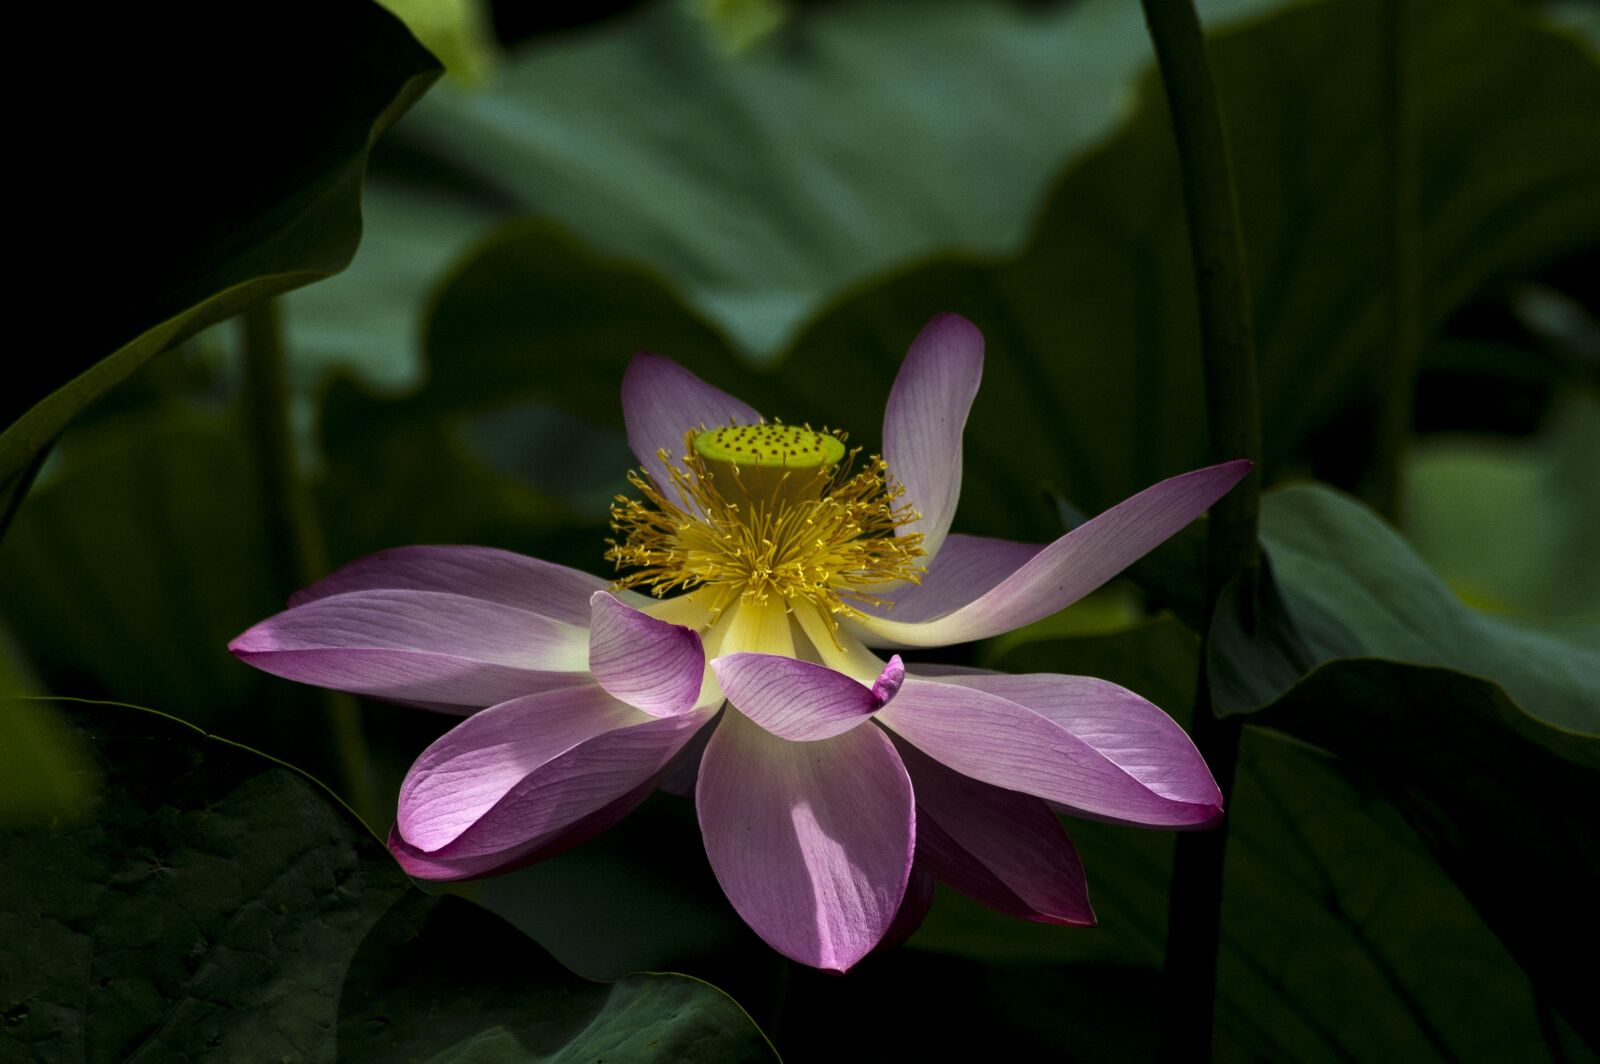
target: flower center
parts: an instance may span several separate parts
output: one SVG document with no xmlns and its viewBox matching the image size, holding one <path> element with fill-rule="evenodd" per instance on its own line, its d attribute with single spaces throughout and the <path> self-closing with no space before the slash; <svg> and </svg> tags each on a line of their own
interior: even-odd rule
<svg viewBox="0 0 1600 1064">
<path fill-rule="evenodd" d="M 842 440 L 831 434 L 817 432 L 805 427 L 786 426 L 780 423 L 765 423 L 757 425 L 726 426 L 700 432 L 692 437 L 693 450 L 707 460 L 745 467 L 792 469 L 810 469 L 831 466 L 845 457 L 846 449 Z"/>
<path fill-rule="evenodd" d="M 646 588 L 657 597 L 706 587 L 712 619 L 734 603 L 816 606 L 825 618 L 858 614 L 860 605 L 885 605 L 872 590 L 888 583 L 920 580 L 921 534 L 896 532 L 921 516 L 901 500 L 904 488 L 892 479 L 883 458 L 874 456 L 857 466 L 860 449 L 848 450 L 840 435 L 776 423 L 687 431 L 681 467 L 661 452 L 671 483 L 658 486 L 636 471 L 628 478 L 644 499 L 619 496 L 611 509 L 612 538 L 606 556 L 619 570 L 633 569 L 616 580 L 620 588 Z"/>
</svg>

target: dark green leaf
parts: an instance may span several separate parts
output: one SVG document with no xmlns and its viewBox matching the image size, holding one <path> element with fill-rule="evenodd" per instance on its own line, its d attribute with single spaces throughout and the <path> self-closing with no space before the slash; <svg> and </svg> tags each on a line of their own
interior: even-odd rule
<svg viewBox="0 0 1600 1064">
<path fill-rule="evenodd" d="M 1119 115 L 1124 87 L 1150 52 L 1138 10 L 1118 0 L 1094 0 L 1042 9 L 944 1 L 920 4 L 914 19 L 893 6 L 829 5 L 797 9 L 778 32 L 741 51 L 726 50 L 712 25 L 681 4 L 656 3 L 612 25 L 529 48 L 511 57 L 485 93 L 442 84 L 396 134 L 404 143 L 474 181 L 484 199 L 560 221 L 601 252 L 647 265 L 749 353 L 771 355 L 823 301 L 893 266 L 953 247 L 994 255 L 1018 248 L 1054 170 L 1109 130 Z M 1278 5 L 1274 0 L 1210 0 L 1206 16 L 1216 25 Z"/>
<path fill-rule="evenodd" d="M 37 487 L 0 550 L 0 604 L 20 645 L 51 691 L 166 705 L 176 714 L 209 728 L 260 741 L 270 733 L 247 716 L 265 703 L 263 682 L 226 652 L 227 641 L 283 604 L 267 563 L 264 505 L 248 445 L 230 419 L 198 410 L 168 405 L 109 418 L 73 434 L 61 449 L 59 466 Z M 279 686 L 273 695 L 290 711 L 299 700 Z M 295 723 L 283 736 L 304 735 L 303 724 Z"/>
<path fill-rule="evenodd" d="M 1463 603 L 1418 559 L 1404 540 L 1361 504 L 1323 487 L 1295 486 L 1270 494 L 1262 505 L 1261 534 L 1285 611 L 1265 618 L 1252 638 L 1238 629 L 1236 611 L 1220 608 L 1213 652 L 1216 703 L 1222 712 L 1249 712 L 1281 696 L 1311 665 L 1341 658 L 1374 658 L 1446 668 L 1495 682 L 1529 715 L 1555 727 L 1600 735 L 1600 651 L 1595 628 L 1538 629 L 1474 610 Z M 1284 661 L 1283 647 L 1292 645 L 1310 658 Z"/>
<path fill-rule="evenodd" d="M 513 931 L 499 917 L 455 897 L 434 898 L 409 890 L 365 939 L 350 962 L 341 995 L 337 1041 L 339 1058 L 358 1060 L 543 1061 L 580 1064 L 596 1061 L 761 1061 L 775 1059 L 751 1020 L 732 1000 L 705 983 L 679 975 L 629 975 L 609 985 L 584 982 L 562 968 L 536 944 Z"/>
<path fill-rule="evenodd" d="M 335 273 L 347 263 L 360 236 L 359 186 L 372 140 L 434 80 L 438 66 L 397 20 L 366 0 L 299 1 L 249 4 L 199 16 L 193 5 L 104 11 L 91 36 L 74 27 L 75 69 L 92 72 L 95 119 L 88 127 L 69 122 L 76 138 L 54 146 L 50 166 L 64 177 L 50 192 L 71 203 L 63 212 L 74 218 L 72 284 L 90 313 L 79 313 L 48 354 L 0 392 L 0 486 L 10 490 L 21 470 L 78 412 L 159 352 L 252 302 Z M 229 46 L 195 47 L 210 36 L 229 40 Z"/>
<path fill-rule="evenodd" d="M 617 826 L 584 845 L 517 872 L 460 885 L 454 889 L 516 925 L 570 969 L 588 978 L 610 980 L 630 971 L 668 969 L 705 975 L 720 983 L 729 967 L 765 969 L 782 961 L 744 925 L 728 903 L 707 862 L 693 801 L 658 792 Z"/>
<path fill-rule="evenodd" d="M 10 697 L 5 676 L 0 676 L 0 731 L 6 738 L 0 745 L 0 828 L 77 820 L 84 814 L 94 789 L 92 773 L 81 745 L 49 705 Z"/>
<path fill-rule="evenodd" d="M 1036 963 L 978 964 L 964 958 L 916 949 L 902 949 L 866 961 L 843 980 L 807 970 L 793 970 L 776 1042 L 792 1061 L 1142 1061 L 1155 1059 L 1160 1026 L 1150 1021 L 1160 997 L 1160 973 L 1154 969 L 1118 964 L 1049 965 Z"/>
<path fill-rule="evenodd" d="M 20 660 L 9 633 L 0 624 L 0 698 L 12 699 L 0 717 L 0 734 L 6 737 L 0 744 L 0 826 L 49 823 L 58 818 L 69 819 L 84 812 L 93 789 L 82 749 L 50 706 L 22 701 L 20 696 L 36 694 L 34 678 Z"/>
<path fill-rule="evenodd" d="M 1584 952 L 1560 946 L 1596 937 L 1590 907 L 1578 900 L 1596 890 L 1596 849 L 1586 816 L 1600 744 L 1549 728 L 1523 714 L 1492 684 L 1449 672 L 1367 660 L 1325 665 L 1264 714 L 1251 718 L 1335 750 L 1340 760 L 1248 728 L 1229 823 L 1220 1043 L 1277 1059 L 1369 1058 L 1374 1055 L 1493 1056 L 1563 1059 L 1577 1040 L 1540 1000 L 1562 1003 L 1575 1027 L 1589 1022 L 1577 1003 L 1592 995 L 1593 974 L 1582 969 Z M 1070 827 L 1084 857 L 1101 924 L 1093 933 L 1018 925 L 958 899 L 942 899 L 914 944 L 999 961 L 1160 964 L 1171 843 L 1160 835 L 1080 822 Z M 997 662 L 1009 669 L 1091 673 L 1121 682 L 1186 717 L 1196 640 L 1173 621 L 1160 621 L 1116 635 L 1023 643 Z M 1535 977 L 1537 998 L 1512 958 Z"/>
<path fill-rule="evenodd" d="M 433 542 L 475 543 L 517 550 L 596 572 L 603 564 L 606 501 L 625 486 L 625 446 L 614 433 L 576 430 L 540 440 L 538 430 L 562 419 L 547 408 L 519 407 L 501 423 L 493 413 L 476 422 L 365 420 L 364 412 L 346 417 L 338 412 L 345 404 L 336 391 L 328 406 L 328 465 L 317 491 L 332 556 L 341 562 L 384 547 Z M 592 466 L 592 455 L 576 454 L 571 462 L 551 461 L 551 450 L 567 456 L 591 446 L 600 453 L 619 456 L 603 478 L 592 482 L 563 475 Z M 527 468 L 554 490 L 569 491 L 589 504 L 583 513 L 511 474 Z M 533 437 L 531 449 L 519 447 L 526 437 Z"/>
<path fill-rule="evenodd" d="M 377 548 L 413 542 L 475 542 L 526 551 L 593 571 L 602 564 L 606 503 L 626 487 L 625 473 L 635 462 L 622 436 L 618 388 L 626 361 L 640 347 L 666 351 L 731 389 L 749 394 L 753 381 L 716 331 L 691 316 L 660 282 L 644 271 L 592 254 L 548 224 L 521 221 L 494 235 L 454 276 L 428 327 L 428 387 L 398 400 L 380 400 L 349 378 L 336 383 L 323 404 L 322 437 L 329 468 L 321 490 L 332 555 L 340 561 Z"/>
<path fill-rule="evenodd" d="M 1579 393 L 1559 402 L 1543 432 L 1529 441 L 1456 437 L 1420 440 L 1407 461 L 1402 528 L 1419 555 L 1465 602 L 1516 617 L 1571 623 L 1600 620 L 1600 493 L 1591 488 L 1600 478 L 1600 399 Z"/>
<path fill-rule="evenodd" d="M 503 211 L 449 185 L 442 189 L 426 175 L 414 177 L 384 152 L 398 133 L 386 136 L 374 154 L 362 201 L 363 229 L 361 244 L 346 270 L 328 280 L 289 292 L 282 300 L 291 383 L 308 402 L 318 394 L 330 366 L 357 375 L 363 382 L 390 395 L 417 386 L 422 373 L 422 326 L 434 290 L 456 260 L 472 248 L 501 218 Z"/>
<path fill-rule="evenodd" d="M 1549 997 L 1560 1003 L 1573 1023 L 1587 1023 L 1587 1002 L 1600 988 L 1569 945 L 1572 940 L 1600 940 L 1600 925 L 1577 899 L 1600 891 L 1600 849 L 1594 845 L 1589 800 L 1600 780 L 1600 651 L 1580 632 L 1540 632 L 1467 607 L 1417 559 L 1405 542 L 1362 505 L 1321 487 L 1293 487 L 1267 496 L 1262 509 L 1262 538 L 1270 568 L 1246 618 L 1243 583 L 1232 584 L 1220 605 L 1210 647 L 1214 700 L 1223 712 L 1261 712 L 1254 718 L 1339 754 L 1346 770 L 1373 778 Z"/>
<path fill-rule="evenodd" d="M 389 416 L 460 416 L 556 396 L 596 424 L 616 426 L 620 367 L 636 347 L 659 349 L 775 416 L 843 427 L 872 448 L 885 396 L 906 344 L 933 312 L 952 309 L 973 318 L 989 340 L 986 374 L 966 435 L 967 472 L 958 529 L 1023 538 L 1047 538 L 1060 526 L 1042 488 L 1053 485 L 1089 512 L 1205 460 L 1191 280 L 1169 129 L 1158 93 L 1146 82 L 1129 122 L 1101 147 L 1077 161 L 1053 190 L 1025 251 L 1007 262 L 946 259 L 842 298 L 805 329 L 768 373 L 753 373 L 734 355 L 732 344 L 673 298 L 696 283 L 684 266 L 594 238 L 609 256 L 621 251 L 670 271 L 661 278 L 582 247 L 545 226 L 516 225 L 492 240 L 442 290 L 428 334 L 430 374 L 438 389 L 351 420 L 349 432 Z M 1380 353 L 1385 243 L 1369 219 L 1381 216 L 1376 48 L 1377 5 L 1354 0 L 1296 9 L 1216 38 L 1213 56 L 1231 127 L 1248 132 L 1235 145 L 1259 333 L 1269 473 L 1292 458 L 1312 433 L 1365 390 Z M 1422 264 L 1426 323 L 1440 322 L 1490 279 L 1549 259 L 1600 234 L 1600 202 L 1587 193 L 1600 178 L 1600 69 L 1577 44 L 1501 6 L 1472 3 L 1444 8 L 1417 29 L 1419 185 L 1423 192 Z"/>
<path fill-rule="evenodd" d="M 679 976 L 639 975 L 608 986 L 579 980 L 502 922 L 457 898 L 427 898 L 415 891 L 376 839 L 316 783 L 283 765 L 165 717 L 120 705 L 58 703 L 87 745 L 104 780 L 97 820 L 75 828 L 5 833 L 6 875 L 0 918 L 0 973 L 6 1020 L 0 1043 L 7 1053 L 44 1060 L 336 1059 L 525 1061 L 656 1060 L 746 1061 L 774 1059 L 760 1032 L 731 1000 L 707 985 Z"/>
<path fill-rule="evenodd" d="M 308 390 L 332 364 L 387 392 L 416 383 L 421 368 L 419 318 L 439 272 L 496 222 L 519 213 L 551 216 L 602 250 L 651 266 L 748 351 L 768 358 L 820 302 L 876 271 L 950 245 L 1002 252 L 1017 247 L 1053 169 L 1106 131 L 1120 107 L 1120 89 L 1149 51 L 1136 11 L 1115 0 L 1095 0 L 1022 16 L 1007 6 L 944 2 L 924 8 L 915 24 L 865 8 L 827 6 L 794 11 L 776 37 L 731 53 L 698 15 L 668 2 L 596 29 L 526 46 L 482 84 L 445 84 L 427 95 L 375 153 L 363 204 L 368 223 L 360 252 L 340 277 L 297 291 L 286 299 L 291 358 Z M 1209 18 L 1226 21 L 1261 9 L 1276 0 L 1219 0 L 1206 5 Z M 1045 124 L 995 120 L 1001 114 L 1049 115 Z M 432 5 L 459 27 L 463 4 Z M 403 18 L 418 5 L 396 3 Z M 752 155 L 752 135 L 766 146 Z"/>
<path fill-rule="evenodd" d="M 496 231 L 452 275 L 434 306 L 425 334 L 430 363 L 428 386 L 411 404 L 396 403 L 389 412 L 397 416 L 500 406 L 512 399 L 557 403 L 565 410 L 600 425 L 620 425 L 619 385 L 625 364 L 639 349 L 662 352 L 708 376 L 727 378 L 727 387 L 748 389 L 751 378 L 722 334 L 692 315 L 656 273 L 594 252 L 547 222 L 513 222 Z"/>
<path fill-rule="evenodd" d="M 1600 740 L 1559 730 L 1530 718 L 1497 685 L 1455 672 L 1377 661 L 1340 661 L 1319 668 L 1255 720 L 1337 753 L 1348 768 L 1371 776 L 1547 995 L 1592 1042 L 1600 1045 L 1600 1028 L 1591 1005 L 1600 994 L 1600 980 L 1583 944 L 1600 943 L 1600 920 L 1591 901 L 1600 890 L 1600 841 L 1594 832 L 1593 797 L 1600 782 Z"/>
<path fill-rule="evenodd" d="M 248 441 L 233 416 L 171 401 L 80 423 L 62 440 L 56 463 L 0 548 L 0 611 L 44 692 L 160 704 L 187 721 L 287 759 L 325 779 L 338 778 L 333 720 L 319 691 L 275 678 L 241 664 L 226 650 L 228 640 L 285 605 L 271 569 L 264 499 Z M 441 434 L 417 431 L 366 451 L 372 461 L 357 473 L 335 464 L 324 481 L 330 538 L 342 558 L 396 544 L 437 541 L 499 542 L 526 549 L 558 545 L 565 514 L 509 478 L 456 458 L 459 448 Z M 367 706 L 365 729 L 380 771 L 395 785 L 408 762 L 445 726 L 445 717 L 387 706 Z M 493 514 L 483 525 L 466 524 L 465 515 Z M 347 505 L 349 493 L 362 499 L 359 509 Z"/>
<path fill-rule="evenodd" d="M 1580 1048 L 1569 1030 L 1550 1012 L 1540 984 L 1531 985 L 1458 888 L 1440 870 L 1403 820 L 1373 793 L 1368 781 L 1324 756 L 1247 727 L 1231 807 L 1234 820 L 1224 886 L 1222 978 L 1229 1026 L 1243 1053 L 1258 1059 L 1567 1059 Z"/>
<path fill-rule="evenodd" d="M 787 409 L 871 433 L 891 372 L 907 340 L 934 309 L 963 312 L 986 332 L 990 355 L 967 435 L 968 470 L 958 528 L 998 534 L 1044 536 L 1053 522 L 1036 488 L 1050 482 L 1089 513 L 1205 459 L 1192 282 L 1170 133 L 1158 90 L 1146 81 L 1131 121 L 1100 149 L 1073 165 L 1051 195 L 1026 252 L 1000 267 L 958 262 L 931 264 L 838 304 L 803 335 L 781 368 Z M 1256 316 L 1268 476 L 1300 449 L 1310 433 L 1368 387 L 1380 358 L 1386 243 L 1371 219 L 1383 216 L 1376 33 L 1380 22 L 1376 3 L 1346 2 L 1301 7 L 1214 39 L 1211 52 L 1233 144 Z M 1425 324 L 1434 327 L 1490 279 L 1592 242 L 1600 232 L 1600 200 L 1587 193 L 1600 179 L 1600 69 L 1584 49 L 1499 5 L 1468 3 L 1441 8 L 1418 26 L 1412 57 L 1423 92 L 1415 102 Z M 1521 86 L 1513 99 L 1503 91 L 1508 78 Z"/>
<path fill-rule="evenodd" d="M 437 56 L 451 75 L 465 83 L 478 85 L 489 76 L 497 60 L 497 49 L 490 23 L 489 6 L 486 0 L 380 0 L 383 6 L 403 20 L 419 40 Z"/>
<path fill-rule="evenodd" d="M 1564 1060 L 1584 1052 L 1575 1034 L 1554 1016 L 1472 903 L 1441 869 L 1407 823 L 1374 792 L 1368 777 L 1312 749 L 1250 726 L 1245 733 L 1236 788 L 1230 802 L 1230 833 L 1225 885 L 1216 1049 L 1220 1059 L 1292 1060 L 1451 1059 Z M 1070 981 L 1074 971 L 1160 969 L 1173 841 L 1165 834 L 1085 822 L 1068 822 L 1069 830 L 1082 855 L 1100 925 L 1092 930 L 1044 927 L 1002 917 L 954 895 L 942 895 L 911 948 L 983 960 L 993 972 L 1050 963 Z M 1551 908 L 1552 923 L 1571 911 Z M 1526 873 L 1507 863 L 1505 877 Z"/>
</svg>

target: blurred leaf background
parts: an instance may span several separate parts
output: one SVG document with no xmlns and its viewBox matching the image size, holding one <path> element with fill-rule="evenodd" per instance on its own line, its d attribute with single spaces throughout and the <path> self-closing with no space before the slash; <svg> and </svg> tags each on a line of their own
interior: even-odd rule
<svg viewBox="0 0 1600 1064">
<path fill-rule="evenodd" d="M 935 311 L 968 315 L 988 339 L 985 381 L 968 429 L 960 531 L 1035 540 L 1205 458 L 1194 299 L 1171 134 L 1137 6 L 1120 0 L 617 3 L 558 25 L 517 5 L 395 0 L 389 6 L 450 71 L 367 149 L 369 139 L 421 93 L 427 74 L 396 22 L 362 9 L 392 58 L 366 102 L 332 88 L 341 228 L 309 215 L 317 256 L 254 238 L 208 282 L 128 294 L 126 322 L 107 311 L 11 410 L 1 480 L 19 498 L 30 461 L 38 474 L 0 543 L 0 681 L 18 691 L 146 705 L 291 763 L 351 795 L 321 700 L 233 662 L 224 644 L 286 597 L 268 542 L 273 508 L 243 412 L 238 322 L 194 331 L 260 297 L 338 270 L 354 246 L 354 194 L 360 188 L 360 245 L 342 273 L 282 296 L 294 439 L 332 564 L 406 542 L 489 543 L 601 572 L 606 508 L 632 461 L 621 432 L 617 382 L 635 349 L 663 352 L 773 415 L 845 428 L 870 448 L 904 346 Z M 1423 347 L 1402 504 L 1391 528 L 1356 499 L 1373 460 L 1374 398 L 1389 358 L 1377 2 L 1216 0 L 1201 5 L 1235 158 L 1258 335 L 1268 484 L 1262 532 L 1283 609 L 1275 649 L 1220 639 L 1219 703 L 1249 713 L 1228 858 L 1217 1052 L 1223 1059 L 1573 1059 L 1593 1050 L 1599 856 L 1588 796 L 1600 776 L 1600 25 L 1580 5 L 1412 2 L 1409 9 Z M 684 971 L 730 991 L 790 1060 L 843 1059 L 830 1031 L 858 1029 L 857 1056 L 1153 1057 L 1172 843 L 1168 836 L 1074 821 L 1102 926 L 1090 932 L 1015 923 L 943 892 L 921 933 L 843 981 L 785 968 L 729 912 L 701 856 L 691 808 L 660 794 L 619 829 L 541 866 L 462 889 L 585 977 L 612 980 L 639 969 Z M 1182 604 L 1198 576 L 1181 543 L 1160 555 L 1156 585 L 1129 579 L 1066 615 L 969 653 L 988 667 L 1098 674 L 1143 692 L 1182 719 L 1192 698 L 1198 642 Z M 8 824 L 83 805 L 102 771 L 45 772 L 93 741 L 45 702 L 17 702 L 0 759 Z M 411 757 L 449 722 L 413 709 L 365 704 L 359 713 L 386 809 Z M 114 365 L 117 388 L 81 371 Z"/>
</svg>

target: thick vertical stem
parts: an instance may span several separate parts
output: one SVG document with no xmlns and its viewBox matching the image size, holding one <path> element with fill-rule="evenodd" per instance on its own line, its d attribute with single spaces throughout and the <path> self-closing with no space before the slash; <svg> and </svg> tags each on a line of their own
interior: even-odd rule
<svg viewBox="0 0 1600 1064">
<path fill-rule="evenodd" d="M 277 301 L 263 300 L 243 312 L 244 402 L 265 504 L 274 581 L 285 593 L 313 582 L 327 572 L 326 548 L 311 500 L 300 477 L 290 421 L 282 320 Z M 344 790 L 358 813 L 371 825 L 381 825 L 357 704 L 353 698 L 336 692 L 324 692 L 332 738 L 338 756 Z"/>
<path fill-rule="evenodd" d="M 250 307 L 241 315 L 245 377 L 243 396 L 267 513 L 274 576 L 280 587 L 299 588 L 324 575 L 326 552 L 309 498 L 302 489 L 289 415 L 288 392 L 281 312 L 275 300 L 265 300 Z"/>
<path fill-rule="evenodd" d="M 1385 350 L 1376 382 L 1373 456 L 1365 491 L 1368 501 L 1391 522 L 1399 520 L 1404 485 L 1402 467 L 1410 435 L 1420 343 L 1417 307 L 1414 147 L 1409 106 L 1407 0 L 1382 0 L 1380 33 L 1383 68 L 1383 133 L 1389 258 L 1389 293 Z"/>
<path fill-rule="evenodd" d="M 1261 447 L 1254 344 L 1242 235 L 1228 143 L 1199 20 L 1191 0 L 1141 0 L 1168 102 L 1178 155 L 1198 299 L 1211 461 L 1217 462 L 1246 457 L 1259 462 Z M 1211 1049 L 1227 821 L 1215 830 L 1178 836 L 1169 911 L 1163 1051 L 1168 1060 L 1209 1060 Z M 1237 579 L 1251 580 L 1258 567 L 1257 529 L 1260 465 L 1211 510 L 1207 556 L 1206 591 L 1208 615 L 1226 586 Z M 1239 741 L 1239 725 L 1213 715 L 1205 664 L 1207 641 L 1203 635 L 1200 672 L 1192 730 L 1195 743 L 1211 767 L 1226 799 L 1231 792 Z"/>
</svg>

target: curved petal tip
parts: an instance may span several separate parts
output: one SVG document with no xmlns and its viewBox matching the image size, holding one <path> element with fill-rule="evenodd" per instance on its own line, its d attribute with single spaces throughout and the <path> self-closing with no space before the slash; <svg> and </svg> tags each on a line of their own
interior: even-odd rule
<svg viewBox="0 0 1600 1064">
<path fill-rule="evenodd" d="M 693 629 L 658 619 L 624 604 L 608 591 L 596 591 L 591 597 L 591 621 L 588 657 L 589 668 L 596 681 L 613 696 L 654 716 L 670 716 L 690 710 L 701 691 L 705 662 L 701 638 Z"/>
<path fill-rule="evenodd" d="M 872 698 L 879 708 L 891 701 L 901 688 L 906 678 L 906 670 L 901 656 L 896 654 L 891 657 L 880 675 L 871 687 Z"/>
</svg>

